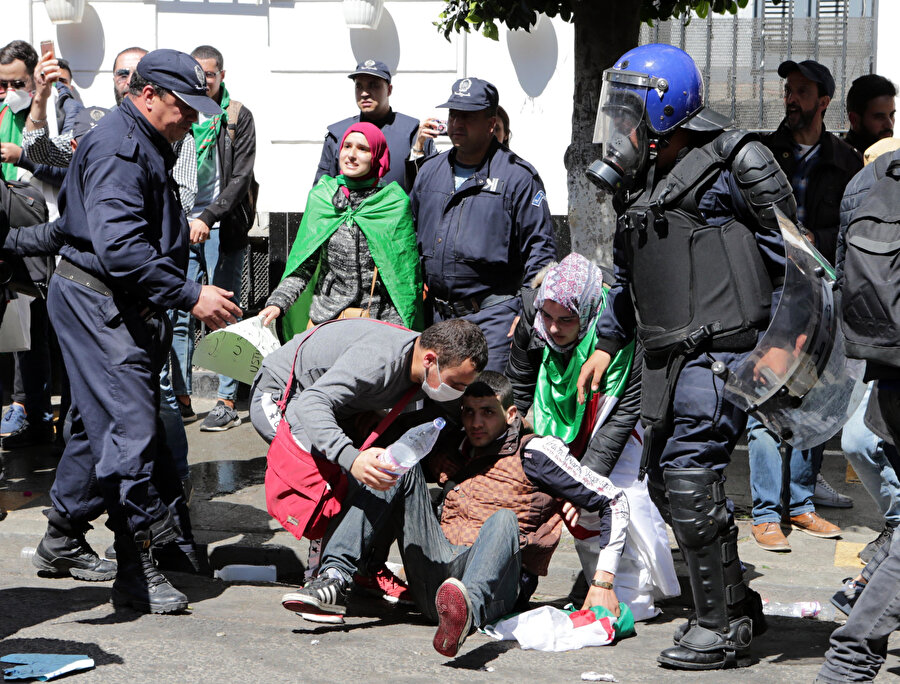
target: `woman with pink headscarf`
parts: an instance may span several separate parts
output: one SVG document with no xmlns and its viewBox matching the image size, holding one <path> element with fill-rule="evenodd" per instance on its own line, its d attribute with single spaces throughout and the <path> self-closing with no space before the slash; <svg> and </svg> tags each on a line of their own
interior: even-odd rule
<svg viewBox="0 0 900 684">
<path fill-rule="evenodd" d="M 365 121 L 349 126 L 340 144 L 338 177 L 323 176 L 309 194 L 303 218 L 289 256 L 282 281 L 270 296 L 260 314 L 265 325 L 282 315 L 285 338 L 289 339 L 311 324 L 336 318 L 365 316 L 400 324 L 415 330 L 422 330 L 422 276 L 408 196 L 395 181 L 383 187 L 379 181 L 390 169 L 390 158 L 386 140 L 380 129 Z"/>
</svg>

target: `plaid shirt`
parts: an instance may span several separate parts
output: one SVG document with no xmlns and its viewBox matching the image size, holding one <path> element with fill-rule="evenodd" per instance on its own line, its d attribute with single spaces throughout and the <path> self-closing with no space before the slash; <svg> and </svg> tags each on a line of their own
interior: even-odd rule
<svg viewBox="0 0 900 684">
<path fill-rule="evenodd" d="M 47 126 L 34 130 L 25 130 L 23 134 L 22 147 L 29 159 L 35 162 L 65 168 L 69 166 L 73 157 L 71 145 L 73 135 L 71 130 L 50 138 Z M 179 189 L 180 200 L 186 216 L 192 211 L 198 190 L 196 150 L 193 134 L 189 132 L 184 138 L 173 145 L 178 158 L 172 172 Z"/>
</svg>

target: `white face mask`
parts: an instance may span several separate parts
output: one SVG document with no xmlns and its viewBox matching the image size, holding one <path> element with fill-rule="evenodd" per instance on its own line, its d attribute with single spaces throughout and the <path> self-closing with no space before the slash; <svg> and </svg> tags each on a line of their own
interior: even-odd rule
<svg viewBox="0 0 900 684">
<path fill-rule="evenodd" d="M 428 397 L 437 402 L 447 402 L 459 399 L 463 394 L 463 390 L 458 390 L 444 383 L 440 378 L 440 368 L 436 359 L 435 364 L 440 382 L 439 387 L 435 389 L 429 385 L 427 380 L 428 370 L 426 367 L 425 378 L 422 384 L 422 388 Z"/>
<path fill-rule="evenodd" d="M 24 90 L 8 90 L 5 97 L 4 102 L 12 112 L 17 113 L 31 106 L 32 99 L 32 95 Z"/>
</svg>

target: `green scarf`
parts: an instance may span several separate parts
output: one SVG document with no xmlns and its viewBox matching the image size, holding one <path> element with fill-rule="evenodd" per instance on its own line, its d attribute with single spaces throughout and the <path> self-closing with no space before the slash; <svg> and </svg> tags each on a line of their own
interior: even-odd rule
<svg viewBox="0 0 900 684">
<path fill-rule="evenodd" d="M 400 186 L 393 182 L 362 201 L 356 209 L 348 207 L 341 212 L 333 205 L 332 198 L 340 185 L 350 186 L 342 175 L 336 179 L 326 175 L 322 177 L 310 193 L 296 239 L 290 252 L 282 279 L 289 276 L 323 245 L 340 226 L 351 221 L 357 225 L 364 235 L 382 281 L 405 326 L 416 331 L 423 329 L 422 275 L 409 199 Z M 309 319 L 309 309 L 322 261 L 320 256 L 316 272 L 302 295 L 286 314 L 282 322 L 286 340 L 305 330 Z"/>
<path fill-rule="evenodd" d="M 215 145 L 222 126 L 227 124 L 227 109 L 230 104 L 230 96 L 224 82 L 221 85 L 221 113 L 213 116 L 201 123 L 191 125 L 196 147 L 198 169 L 203 164 Z"/>
<path fill-rule="evenodd" d="M 568 362 L 557 352 L 546 345 L 538 375 L 533 408 L 536 434 L 556 436 L 568 444 L 576 438 L 581 427 L 584 413 L 593 393 L 589 392 L 583 405 L 577 402 L 577 381 L 582 365 L 595 350 L 596 336 L 595 318 L 589 327 L 589 332 L 578 344 Z M 634 341 L 615 354 L 601 379 L 599 393 L 618 400 L 624 393 L 634 356 Z M 605 296 L 598 314 L 605 308 L 606 300 Z"/>
<path fill-rule="evenodd" d="M 25 126 L 26 119 L 30 110 L 26 109 L 18 113 L 14 113 L 4 104 L 0 111 L 0 142 L 11 143 L 21 146 L 22 132 Z M 0 174 L 5 180 L 12 181 L 16 180 L 18 176 L 18 167 L 10 163 L 3 163 L 0 169 Z"/>
</svg>

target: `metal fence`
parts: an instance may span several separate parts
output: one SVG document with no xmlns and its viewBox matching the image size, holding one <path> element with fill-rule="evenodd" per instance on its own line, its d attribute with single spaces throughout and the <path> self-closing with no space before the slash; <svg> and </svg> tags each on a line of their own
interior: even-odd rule
<svg viewBox="0 0 900 684">
<path fill-rule="evenodd" d="M 873 72 L 876 19 L 874 8 L 861 12 L 870 16 L 850 16 L 850 0 L 830 3 L 829 12 L 812 17 L 796 17 L 789 4 L 777 12 L 766 11 L 762 17 L 711 17 L 704 20 L 694 17 L 688 24 L 675 20 L 641 28 L 640 43 L 667 43 L 680 47 L 691 55 L 703 74 L 705 102 L 714 109 L 733 118 L 736 126 L 752 130 L 775 130 L 784 116 L 783 81 L 777 74 L 778 65 L 785 60 L 815 59 L 830 69 L 837 85 L 833 102 L 826 113 L 825 122 L 829 130 L 842 131 L 848 128 L 845 104 L 847 90 L 856 77 Z"/>
</svg>

